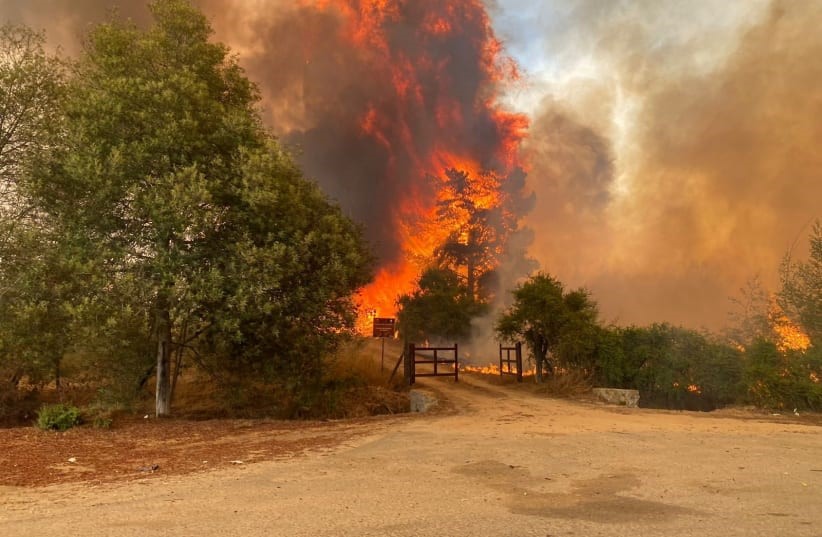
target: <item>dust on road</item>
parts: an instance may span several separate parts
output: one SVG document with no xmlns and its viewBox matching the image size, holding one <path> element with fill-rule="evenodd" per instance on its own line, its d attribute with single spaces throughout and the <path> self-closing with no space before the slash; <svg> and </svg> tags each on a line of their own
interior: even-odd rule
<svg viewBox="0 0 822 537">
<path fill-rule="evenodd" d="M 26 536 L 54 535 L 183 536 L 451 536 L 456 535 L 533 536 L 691 536 L 822 536 L 822 428 L 815 425 L 706 414 L 627 409 L 545 398 L 467 375 L 456 385 L 449 379 L 430 379 L 419 384 L 447 400 L 450 411 L 404 419 L 375 420 L 337 446 L 220 470 L 100 485 L 66 484 L 40 488 L 0 488 L 0 527 L 3 535 Z M 284 432 L 271 431 L 272 444 Z"/>
</svg>

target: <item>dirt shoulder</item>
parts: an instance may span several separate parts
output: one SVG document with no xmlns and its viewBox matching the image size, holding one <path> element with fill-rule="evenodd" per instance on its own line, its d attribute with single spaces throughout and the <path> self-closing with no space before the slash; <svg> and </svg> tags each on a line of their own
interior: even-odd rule
<svg viewBox="0 0 822 537">
<path fill-rule="evenodd" d="M 214 420 L 191 420 L 139 418 L 118 419 L 116 427 L 109 430 L 94 429 L 89 427 L 74 428 L 65 432 L 42 431 L 32 427 L 0 429 L 0 485 L 29 487 L 81 482 L 96 484 L 207 471 L 296 455 L 306 451 L 327 449 L 391 423 L 391 417 L 336 421 Z"/>
</svg>

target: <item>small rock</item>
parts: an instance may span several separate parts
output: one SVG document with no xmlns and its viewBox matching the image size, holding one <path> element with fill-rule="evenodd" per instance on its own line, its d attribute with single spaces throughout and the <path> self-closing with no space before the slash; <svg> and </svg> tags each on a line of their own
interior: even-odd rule
<svg viewBox="0 0 822 537">
<path fill-rule="evenodd" d="M 233 460 L 229 462 L 232 464 L 239 465 L 245 464 L 244 463 L 244 462 L 240 460 Z"/>
<path fill-rule="evenodd" d="M 138 471 L 146 473 L 152 473 L 158 470 L 160 465 L 156 464 L 151 465 L 138 468 Z"/>
</svg>

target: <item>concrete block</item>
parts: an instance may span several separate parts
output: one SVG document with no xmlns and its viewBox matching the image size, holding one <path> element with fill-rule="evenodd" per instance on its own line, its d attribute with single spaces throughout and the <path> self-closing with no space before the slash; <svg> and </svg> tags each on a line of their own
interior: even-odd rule
<svg viewBox="0 0 822 537">
<path fill-rule="evenodd" d="M 413 389 L 409 392 L 410 408 L 410 412 L 426 412 L 438 404 L 436 396 L 432 392 L 417 389 Z"/>
<path fill-rule="evenodd" d="M 640 396 L 638 390 L 624 389 L 600 388 L 594 388 L 593 391 L 596 396 L 601 400 L 607 403 L 633 408 L 638 407 Z"/>
</svg>

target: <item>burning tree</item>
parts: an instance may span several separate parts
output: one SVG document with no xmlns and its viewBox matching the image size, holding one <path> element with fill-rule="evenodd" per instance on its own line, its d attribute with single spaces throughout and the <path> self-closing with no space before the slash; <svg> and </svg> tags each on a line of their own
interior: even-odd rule
<svg viewBox="0 0 822 537">
<path fill-rule="evenodd" d="M 396 296 L 411 292 L 422 271 L 438 256 L 444 267 L 458 271 L 475 296 L 484 294 L 482 281 L 492 276 L 499 241 L 482 236 L 505 203 L 497 198 L 519 184 L 519 144 L 527 127 L 527 117 L 507 111 L 498 100 L 504 86 L 517 80 L 517 65 L 503 54 L 484 4 L 476 0 L 436 0 L 364 2 L 353 0 L 312 0 L 280 13 L 268 31 L 277 41 L 294 45 L 270 51 L 256 59 L 260 68 L 277 76 L 270 86 L 274 120 L 284 140 L 312 151 L 301 160 L 306 169 L 354 218 L 366 224 L 366 236 L 376 247 L 380 263 L 375 281 L 363 291 L 362 303 L 386 316 L 396 312 Z M 460 201 L 461 207 L 448 207 L 447 200 Z M 498 197 L 483 201 L 475 196 L 492 195 Z M 515 221 L 521 215 L 506 207 Z M 303 106 L 293 106 L 297 94 Z"/>
<path fill-rule="evenodd" d="M 486 303 L 491 295 L 497 267 L 505 250 L 506 240 L 516 225 L 516 216 L 505 210 L 500 178 L 492 172 L 485 172 L 472 177 L 468 172 L 452 168 L 446 170 L 437 210 L 437 223 L 452 230 L 435 252 L 435 256 L 442 266 L 449 268 L 463 277 L 469 299 Z"/>
<path fill-rule="evenodd" d="M 530 266 L 521 259 L 522 252 L 509 252 L 509 239 L 517 230 L 517 212 L 511 209 L 514 203 L 525 204 L 531 200 L 519 195 L 519 189 L 515 189 L 513 194 L 505 191 L 506 180 L 490 170 L 474 174 L 455 168 L 448 168 L 442 178 L 433 178 L 440 183 L 435 223 L 437 229 L 449 232 L 434 252 L 435 268 L 430 268 L 423 272 L 414 291 L 403 295 L 398 300 L 401 329 L 404 336 L 419 340 L 440 337 L 466 340 L 471 336 L 471 320 L 487 313 L 499 286 L 499 268 L 505 260 L 515 260 L 520 269 Z"/>
<path fill-rule="evenodd" d="M 789 253 L 785 258 L 782 267 L 781 274 L 783 288 L 780 294 L 780 298 L 784 309 L 799 322 L 810 337 L 811 342 L 815 345 L 822 345 L 822 221 L 817 221 L 814 225 L 809 239 L 810 253 L 808 260 L 803 262 L 793 260 Z"/>
</svg>

